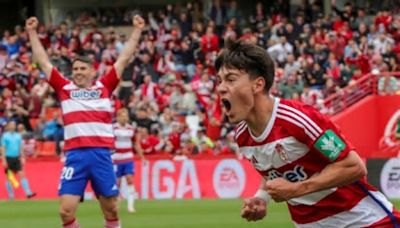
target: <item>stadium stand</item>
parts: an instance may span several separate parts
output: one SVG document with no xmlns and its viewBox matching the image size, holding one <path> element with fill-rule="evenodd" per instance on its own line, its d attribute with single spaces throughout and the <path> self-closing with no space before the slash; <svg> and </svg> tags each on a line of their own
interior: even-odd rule
<svg viewBox="0 0 400 228">
<path fill-rule="evenodd" d="M 340 112 L 369 94 L 399 94 L 397 75 L 385 72 L 399 71 L 398 66 L 400 50 L 400 19 L 395 10 L 382 9 L 375 13 L 369 8 L 359 8 L 347 3 L 342 11 L 334 6 L 332 14 L 324 15 L 321 5 L 316 3 L 300 8 L 289 17 L 287 6 L 276 1 L 272 7 L 267 8 L 260 2 L 249 15 L 239 9 L 236 1 L 222 2 L 216 1 L 208 10 L 196 1 L 185 5 L 169 5 L 164 9 L 141 13 L 145 15 L 148 25 L 135 57 L 122 75 L 123 80 L 115 94 L 115 109 L 128 106 L 133 124 L 137 127 L 137 136 L 141 139 L 140 144 L 147 154 L 156 157 L 176 158 L 235 155 L 238 149 L 231 140 L 232 128 L 224 119 L 224 111 L 215 94 L 216 81 L 213 63 L 225 39 L 240 39 L 263 46 L 276 62 L 276 77 L 272 92 L 276 96 L 302 101 L 330 115 Z M 22 27 L 17 25 L 13 31 L 4 31 L 0 47 L 0 124 L 2 128 L 9 119 L 14 119 L 23 124 L 27 132 L 26 139 L 34 139 L 36 144 L 34 156 L 54 156 L 60 153 L 62 145 L 62 121 L 59 117 L 59 104 L 31 55 L 27 34 Z M 71 75 L 71 60 L 79 55 L 86 55 L 94 60 L 96 69 L 101 75 L 108 71 L 121 50 L 127 37 L 121 28 L 129 22 L 130 9 L 116 10 L 84 10 L 76 17 L 70 14 L 59 25 L 43 24 L 39 29 L 41 41 L 46 48 L 53 64 L 65 75 Z"/>
</svg>

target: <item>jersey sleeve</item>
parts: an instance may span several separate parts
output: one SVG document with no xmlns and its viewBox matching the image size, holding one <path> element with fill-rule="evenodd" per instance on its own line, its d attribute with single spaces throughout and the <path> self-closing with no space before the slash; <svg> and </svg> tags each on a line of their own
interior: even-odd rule
<svg viewBox="0 0 400 228">
<path fill-rule="evenodd" d="M 285 107 L 286 114 L 290 117 L 292 122 L 296 123 L 296 127 L 290 128 L 296 138 L 310 147 L 310 150 L 320 154 L 331 162 L 339 161 L 346 157 L 350 151 L 354 150 L 354 147 L 348 142 L 339 129 L 329 118 L 323 115 L 312 107 L 300 105 L 297 107 Z"/>
<path fill-rule="evenodd" d="M 53 67 L 51 73 L 50 77 L 48 81 L 48 82 L 53 89 L 57 92 L 57 91 L 61 91 L 64 86 L 70 82 L 70 81 L 63 77 L 56 68 L 57 67 Z"/>
<path fill-rule="evenodd" d="M 119 78 L 116 71 L 115 67 L 113 66 L 111 70 L 100 78 L 100 82 L 107 88 L 110 93 L 110 94 L 114 91 L 117 86 L 119 82 Z"/>
</svg>

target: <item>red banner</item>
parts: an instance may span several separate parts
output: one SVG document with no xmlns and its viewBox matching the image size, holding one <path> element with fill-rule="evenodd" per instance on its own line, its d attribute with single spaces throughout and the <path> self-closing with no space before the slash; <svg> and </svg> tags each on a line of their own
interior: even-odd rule
<svg viewBox="0 0 400 228">
<path fill-rule="evenodd" d="M 187 160 L 183 161 L 161 160 L 150 161 L 144 165 L 140 162 L 136 161 L 135 187 L 139 198 L 144 199 L 170 199 L 193 198 L 229 198 L 248 197 L 253 195 L 256 191 L 259 185 L 261 178 L 259 174 L 253 169 L 248 161 L 233 159 Z M 25 172 L 31 186 L 32 190 L 36 192 L 38 199 L 53 199 L 57 197 L 57 193 L 60 173 L 62 167 L 62 163 L 56 162 L 28 162 L 25 167 Z M 0 184 L 0 199 L 7 199 L 7 193 L 5 189 L 5 184 Z M 15 190 L 16 198 L 21 199 L 25 197 L 21 186 Z M 89 186 L 85 193 L 85 198 L 90 199 L 94 194 Z M 5 180 L 5 175 L 3 171 L 0 174 L 0 180 Z"/>
<path fill-rule="evenodd" d="M 395 138 L 395 132 L 397 128 L 397 124 L 400 119 L 400 96 L 396 95 L 391 96 L 370 96 L 357 103 L 333 118 L 334 122 L 338 124 L 349 141 L 354 144 L 358 152 L 362 157 L 373 158 L 385 158 L 399 156 L 400 146 L 400 140 Z"/>
</svg>

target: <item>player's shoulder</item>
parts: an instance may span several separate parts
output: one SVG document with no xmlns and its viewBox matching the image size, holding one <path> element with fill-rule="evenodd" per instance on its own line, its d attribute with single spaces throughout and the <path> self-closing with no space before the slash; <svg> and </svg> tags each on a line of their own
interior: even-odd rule
<svg viewBox="0 0 400 228">
<path fill-rule="evenodd" d="M 327 118 L 321 114 L 318 110 L 311 106 L 297 101 L 288 100 L 284 99 L 280 99 L 277 109 L 276 114 L 277 112 L 277 118 L 283 120 L 287 120 L 290 118 L 296 120 L 300 120 L 308 122 L 318 122 L 322 119 L 323 119 Z"/>
<path fill-rule="evenodd" d="M 240 146 L 241 142 L 242 140 L 247 137 L 248 132 L 247 128 L 248 129 L 247 123 L 244 121 L 242 121 L 236 125 L 235 130 L 235 139 Z"/>
<path fill-rule="evenodd" d="M 283 125 L 285 128 L 294 130 L 299 129 L 303 129 L 307 133 L 312 133 L 316 137 L 323 131 L 322 129 L 326 128 L 330 123 L 329 119 L 313 107 L 309 105 L 304 104 L 300 102 L 282 99 L 281 99 L 277 108 L 276 115 L 277 120 L 274 124 Z"/>
</svg>

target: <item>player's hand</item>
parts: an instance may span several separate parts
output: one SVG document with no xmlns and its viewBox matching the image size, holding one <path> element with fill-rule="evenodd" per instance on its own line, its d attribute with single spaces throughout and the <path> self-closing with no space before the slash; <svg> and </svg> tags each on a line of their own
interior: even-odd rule
<svg viewBox="0 0 400 228">
<path fill-rule="evenodd" d="M 36 31 L 37 28 L 39 23 L 37 18 L 35 17 L 30 17 L 30 18 L 26 20 L 26 28 L 28 31 L 32 31 L 32 30 Z"/>
<path fill-rule="evenodd" d="M 133 25 L 135 29 L 136 29 L 136 28 L 141 30 L 143 29 L 145 25 L 145 21 L 141 16 L 137 15 L 135 15 L 132 20 Z"/>
<path fill-rule="evenodd" d="M 21 164 L 24 165 L 26 163 L 26 159 L 24 158 L 19 159 L 21 160 Z"/>
<path fill-rule="evenodd" d="M 266 189 L 268 193 L 274 201 L 278 202 L 287 201 L 287 200 L 301 196 L 302 189 L 299 183 L 299 182 L 292 183 L 287 180 L 283 178 L 278 178 L 271 180 L 267 181 L 266 185 Z"/>
<path fill-rule="evenodd" d="M 266 201 L 262 199 L 257 197 L 252 197 L 254 198 L 245 199 L 241 210 L 241 217 L 247 220 L 248 221 L 257 221 L 263 219 L 266 215 Z"/>
</svg>

